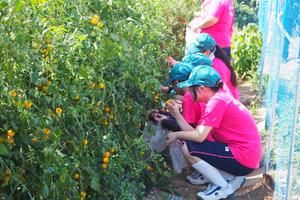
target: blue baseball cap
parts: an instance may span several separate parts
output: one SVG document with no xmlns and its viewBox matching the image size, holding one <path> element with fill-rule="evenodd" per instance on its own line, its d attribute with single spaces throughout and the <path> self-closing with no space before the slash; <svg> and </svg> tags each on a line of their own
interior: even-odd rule
<svg viewBox="0 0 300 200">
<path fill-rule="evenodd" d="M 208 58 L 209 57 L 201 53 L 196 53 L 194 54 L 189 54 L 185 56 L 182 60 L 182 62 L 185 62 L 190 64 L 194 67 L 196 67 L 200 65 L 205 65 L 212 66 L 212 61 Z"/>
<path fill-rule="evenodd" d="M 216 44 L 215 40 L 208 34 L 204 33 L 203 33 L 196 37 L 196 39 L 191 44 L 187 46 L 187 52 L 193 54 L 193 53 L 202 52 L 206 50 L 213 50 L 215 48 Z"/>
<path fill-rule="evenodd" d="M 184 81 L 188 79 L 191 72 L 193 68 L 193 66 L 192 66 L 188 63 L 182 62 L 178 62 L 180 63 L 175 64 L 171 70 L 169 77 L 169 79 L 163 84 L 166 86 L 170 85 L 173 81 L 177 80 L 180 81 Z"/>
<path fill-rule="evenodd" d="M 221 78 L 219 74 L 216 70 L 211 67 L 206 65 L 201 65 L 203 66 L 199 66 L 193 69 L 188 79 L 188 80 L 185 81 L 177 84 L 177 87 L 182 88 L 184 88 L 192 86 L 200 86 L 213 87 L 217 87 L 217 85 L 219 81 Z"/>
</svg>

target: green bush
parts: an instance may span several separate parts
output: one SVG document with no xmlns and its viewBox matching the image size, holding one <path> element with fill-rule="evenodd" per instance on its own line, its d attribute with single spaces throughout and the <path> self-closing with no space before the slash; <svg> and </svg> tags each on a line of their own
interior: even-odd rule
<svg viewBox="0 0 300 200">
<path fill-rule="evenodd" d="M 235 14 L 235 25 L 239 28 L 241 29 L 242 28 L 250 23 L 255 23 L 255 25 L 258 21 L 258 16 L 257 18 L 258 12 L 258 1 L 256 0 L 234 0 Z"/>
<path fill-rule="evenodd" d="M 142 129 L 148 108 L 159 105 L 161 100 L 158 89 L 166 70 L 161 66 L 166 66 L 164 59 L 166 55 L 180 54 L 184 46 L 182 37 L 175 34 L 183 31 L 185 20 L 190 12 L 193 1 L 176 0 L 164 1 L 135 0 L 119 1 L 93 0 L 13 0 L 0 2 L 0 126 L 0 199 L 142 199 L 148 186 L 162 184 L 170 174 L 163 158 L 149 150 L 142 138 Z"/>
<path fill-rule="evenodd" d="M 240 80 L 247 78 L 255 78 L 255 74 L 257 73 L 257 68 L 259 63 L 261 52 L 262 45 L 262 41 L 261 34 L 258 29 L 258 26 L 254 24 L 249 24 L 241 30 L 235 30 L 234 32 L 232 46 L 231 45 L 232 52 L 233 68 L 237 71 Z"/>
</svg>

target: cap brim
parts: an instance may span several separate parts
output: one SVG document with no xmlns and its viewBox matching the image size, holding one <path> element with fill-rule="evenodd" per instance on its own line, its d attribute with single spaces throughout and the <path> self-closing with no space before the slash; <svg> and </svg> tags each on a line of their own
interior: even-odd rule
<svg viewBox="0 0 300 200">
<path fill-rule="evenodd" d="M 188 81 L 190 80 L 188 80 L 177 84 L 176 86 L 180 88 L 186 88 L 194 85 Z"/>
</svg>

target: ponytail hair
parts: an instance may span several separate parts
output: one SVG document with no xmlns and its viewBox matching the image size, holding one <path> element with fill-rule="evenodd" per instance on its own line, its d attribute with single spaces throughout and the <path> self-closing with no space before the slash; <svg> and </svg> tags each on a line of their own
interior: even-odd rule
<svg viewBox="0 0 300 200">
<path fill-rule="evenodd" d="M 216 46 L 216 50 L 214 54 L 216 58 L 218 58 L 222 60 L 230 71 L 231 73 L 231 81 L 232 85 L 236 87 L 237 85 L 238 87 L 238 83 L 237 79 L 236 74 L 230 62 L 230 60 L 226 53 L 217 45 Z"/>
</svg>

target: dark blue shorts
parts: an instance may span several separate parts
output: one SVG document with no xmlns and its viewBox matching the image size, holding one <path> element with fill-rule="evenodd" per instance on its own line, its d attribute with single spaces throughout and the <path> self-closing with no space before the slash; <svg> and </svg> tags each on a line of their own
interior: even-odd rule
<svg viewBox="0 0 300 200">
<path fill-rule="evenodd" d="M 211 165 L 228 173 L 238 176 L 243 176 L 251 173 L 254 169 L 248 168 L 236 161 L 227 144 L 225 144 L 218 142 L 213 142 L 206 140 L 201 143 L 189 141 L 186 141 L 187 147 L 191 155 L 198 157 Z"/>
</svg>

